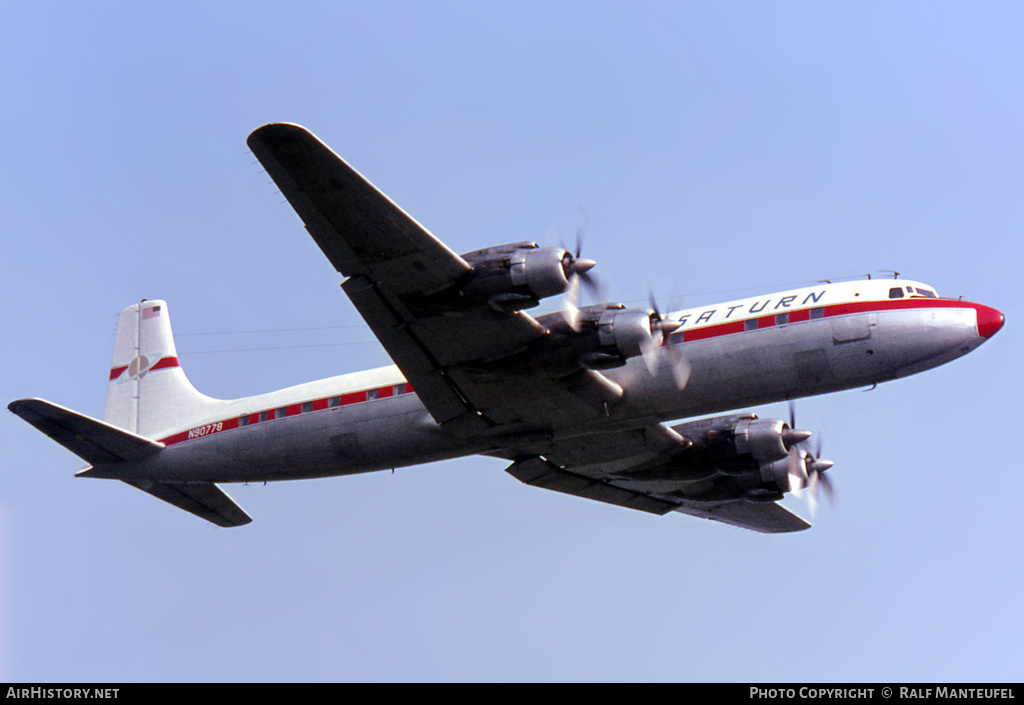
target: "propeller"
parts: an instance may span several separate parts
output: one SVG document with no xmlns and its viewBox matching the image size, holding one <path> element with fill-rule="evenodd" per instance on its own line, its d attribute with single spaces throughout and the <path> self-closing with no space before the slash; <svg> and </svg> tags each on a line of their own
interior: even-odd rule
<svg viewBox="0 0 1024 705">
<path fill-rule="evenodd" d="M 596 265 L 596 261 L 581 257 L 582 247 L 582 235 L 583 223 L 577 226 L 575 249 L 571 254 L 562 242 L 562 249 L 567 252 L 563 257 L 563 270 L 569 283 L 565 295 L 563 306 L 564 315 L 567 323 L 575 331 L 579 331 L 579 306 L 581 287 L 586 287 L 591 294 L 597 297 L 602 296 L 603 288 L 597 278 L 589 271 Z"/>
<path fill-rule="evenodd" d="M 823 488 L 831 506 L 835 504 L 836 492 L 829 476 L 824 473 L 833 466 L 833 462 L 822 458 L 822 440 L 819 434 L 813 452 L 803 446 L 812 433 L 805 431 L 796 430 L 795 402 L 789 401 L 789 428 L 784 432 L 783 441 L 789 449 L 789 471 L 788 475 L 790 491 L 809 489 L 806 497 L 813 515 L 816 511 L 819 490 Z"/>
<path fill-rule="evenodd" d="M 652 336 L 646 344 L 642 346 L 642 357 L 649 373 L 655 375 L 660 366 L 662 356 L 666 357 L 678 390 L 682 390 L 686 385 L 689 379 L 691 367 L 676 345 L 666 344 L 668 337 L 682 325 L 681 321 L 675 321 L 669 320 L 663 316 L 657 304 L 653 291 L 649 291 L 649 300 L 651 313 L 651 330 Z"/>
<path fill-rule="evenodd" d="M 808 450 L 805 459 L 805 465 L 809 479 L 809 500 L 811 504 L 812 512 L 815 511 L 819 489 L 823 489 L 831 506 L 835 506 L 836 498 L 836 492 L 830 477 L 825 472 L 833 466 L 833 462 L 822 458 L 822 443 L 819 435 L 813 454 Z"/>
</svg>

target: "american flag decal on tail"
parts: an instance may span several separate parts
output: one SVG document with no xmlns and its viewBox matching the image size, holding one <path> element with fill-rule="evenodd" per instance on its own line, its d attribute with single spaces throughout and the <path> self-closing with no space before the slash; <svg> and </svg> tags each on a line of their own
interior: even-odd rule
<svg viewBox="0 0 1024 705">
<path fill-rule="evenodd" d="M 159 316 L 161 311 L 161 306 L 157 305 L 143 310 L 142 315 L 143 320 Z"/>
</svg>

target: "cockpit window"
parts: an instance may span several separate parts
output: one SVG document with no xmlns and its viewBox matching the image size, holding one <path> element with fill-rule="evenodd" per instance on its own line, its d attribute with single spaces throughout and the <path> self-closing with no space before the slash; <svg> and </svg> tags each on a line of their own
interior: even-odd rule
<svg viewBox="0 0 1024 705">
<path fill-rule="evenodd" d="M 889 299 L 904 298 L 904 293 L 902 287 L 893 287 L 895 288 L 890 288 L 889 293 Z"/>
<path fill-rule="evenodd" d="M 912 297 L 937 298 L 936 292 L 930 290 L 923 287 L 917 287 L 914 295 L 915 289 L 914 287 L 908 287 L 908 291 L 912 292 Z"/>
</svg>

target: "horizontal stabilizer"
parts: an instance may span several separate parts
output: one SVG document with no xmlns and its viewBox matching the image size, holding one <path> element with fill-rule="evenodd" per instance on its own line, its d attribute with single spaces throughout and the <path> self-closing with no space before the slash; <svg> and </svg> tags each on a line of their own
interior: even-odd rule
<svg viewBox="0 0 1024 705">
<path fill-rule="evenodd" d="M 8 409 L 66 448 L 93 465 L 107 464 L 142 459 L 154 454 L 163 448 L 163 444 L 146 438 L 41 399 L 23 399 L 9 403 Z"/>
<path fill-rule="evenodd" d="M 247 524 L 253 521 L 226 493 L 213 483 L 175 483 L 144 481 L 126 481 L 125 482 L 179 508 L 194 514 L 221 527 L 233 527 Z"/>
</svg>

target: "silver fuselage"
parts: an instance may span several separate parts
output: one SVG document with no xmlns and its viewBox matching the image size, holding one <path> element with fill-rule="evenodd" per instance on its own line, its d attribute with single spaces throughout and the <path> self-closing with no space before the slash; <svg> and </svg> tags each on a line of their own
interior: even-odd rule
<svg viewBox="0 0 1024 705">
<path fill-rule="evenodd" d="M 468 440 L 442 432 L 396 368 L 374 371 L 373 386 L 341 389 L 331 380 L 301 386 L 293 393 L 252 397 L 226 413 L 160 438 L 166 449 L 106 476 L 102 467 L 89 471 L 89 477 L 131 477 L 172 482 L 238 482 L 286 480 L 355 474 L 528 445 L 531 438 L 581 436 L 606 430 L 697 416 L 870 385 L 929 369 L 971 352 L 998 328 L 991 318 L 999 313 L 978 304 L 937 298 L 887 299 L 893 281 L 876 281 L 833 284 L 679 312 L 669 317 L 684 322 L 667 344 L 674 345 L 691 369 L 686 387 L 679 390 L 667 363 L 651 372 L 640 358 L 604 373 L 625 389 L 624 399 L 592 423 L 569 429 L 530 429 L 522 435 L 478 436 Z"/>
</svg>

